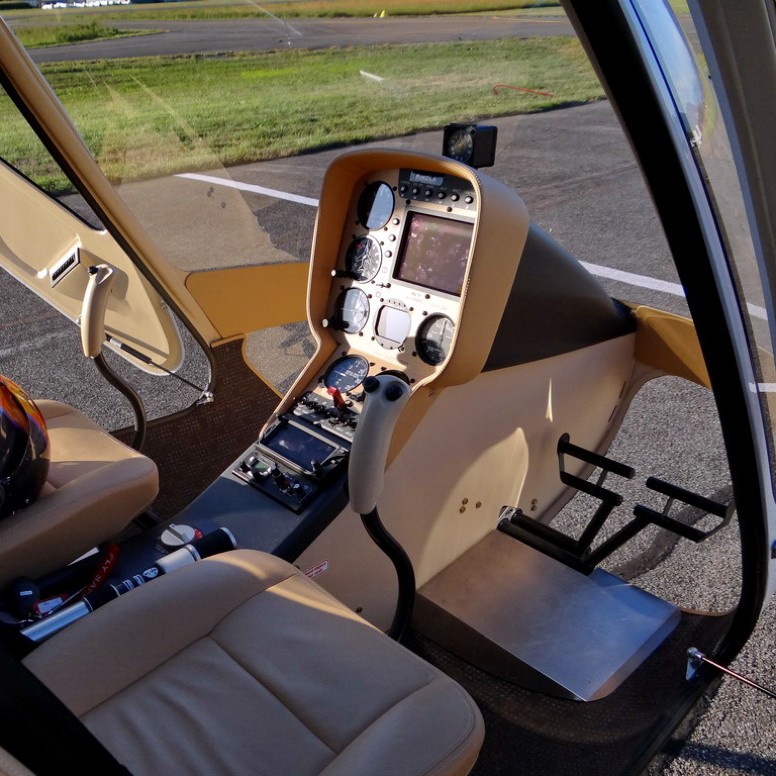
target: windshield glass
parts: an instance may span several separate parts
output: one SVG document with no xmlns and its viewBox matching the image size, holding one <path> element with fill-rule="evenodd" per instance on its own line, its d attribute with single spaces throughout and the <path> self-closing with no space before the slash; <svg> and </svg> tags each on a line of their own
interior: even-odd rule
<svg viewBox="0 0 776 776">
<path fill-rule="evenodd" d="M 554 446 L 570 421 L 601 411 L 604 438 L 591 436 L 588 444 L 607 446 L 633 393 L 650 379 L 612 453 L 644 475 L 627 495 L 625 513 L 644 501 L 643 484 L 649 473 L 726 503 L 730 498 L 724 445 L 719 441 L 713 396 L 707 389 L 680 377 L 659 380 L 661 365 L 634 365 L 630 310 L 641 305 L 686 316 L 688 309 L 670 252 L 637 162 L 577 37 L 557 1 L 489 0 L 387 0 L 378 13 L 356 2 L 246 4 L 202 1 L 9 10 L 3 14 L 64 105 L 104 173 L 148 233 L 216 331 L 207 334 L 215 352 L 232 341 L 264 383 L 285 396 L 317 350 L 306 319 L 304 292 L 322 182 L 328 165 L 346 150 L 385 147 L 438 155 L 443 151 L 446 125 L 476 123 L 497 130 L 495 162 L 481 171 L 519 194 L 526 204 L 538 255 L 526 285 L 551 275 L 530 298 L 533 314 L 546 313 L 547 330 L 569 331 L 570 350 L 580 359 L 538 391 L 547 397 L 533 414 L 552 426 L 540 444 Z M 619 365 L 599 372 L 619 406 L 601 409 L 598 388 L 587 398 L 572 386 L 601 367 L 578 338 L 588 321 L 586 301 L 579 303 L 580 280 L 601 294 L 602 306 L 627 328 L 621 348 L 606 356 Z M 30 132 L 0 132 L 0 156 L 66 206 L 80 212 L 82 201 Z M 705 145 L 716 116 L 707 103 L 704 73 L 683 48 L 674 46 L 676 79 L 689 140 Z M 0 351 L 18 358 L 19 382 L 28 385 L 31 368 L 24 356 L 34 342 L 37 363 L 57 363 L 43 352 L 47 332 L 35 327 L 36 309 L 7 315 Z M 424 285 L 418 255 L 410 252 L 388 282 Z M 545 332 L 531 320 L 523 329 L 509 318 L 505 341 L 541 344 Z M 406 333 L 392 331 L 402 317 L 384 313 L 372 331 L 393 347 Z M 696 600 L 708 587 L 692 583 L 685 598 L 693 608 L 730 606 L 730 600 Z M 175 390 L 189 404 L 208 379 L 199 372 Z M 0 94 L 0 117 L 8 128 L 23 124 L 11 100 Z M 549 351 L 537 349 L 534 362 L 517 366 L 540 382 Z M 456 298 L 462 279 L 453 272 L 440 286 L 447 297 Z M 526 496 L 525 511 L 535 517 L 547 505 Z M 234 388 L 227 377 L 216 383 L 217 402 Z M 536 481 L 556 476 L 557 456 L 552 452 L 548 469 Z M 468 144 L 460 135 L 447 152 L 464 153 Z M 34 394 L 69 396 L 43 383 Z M 673 20 L 665 32 L 675 41 L 684 39 Z M 461 242 L 461 233 L 446 233 L 448 250 Z M 546 273 L 545 246 L 559 274 Z M 342 235 L 357 245 L 363 229 Z M 627 389 L 617 376 L 620 370 L 634 381 Z M 681 322 L 692 349 L 693 330 Z M 435 223 L 412 218 L 417 229 Z M 580 271 L 577 259 L 601 284 Z M 86 380 L 71 380 L 76 393 Z M 59 43 L 64 34 L 81 40 Z"/>
<path fill-rule="evenodd" d="M 719 110 L 712 81 L 698 43 L 698 38 L 690 17 L 683 17 L 681 26 L 666 4 L 637 0 L 633 3 L 657 57 L 678 111 L 683 121 L 686 138 L 699 168 L 718 222 L 730 265 L 731 276 L 739 295 L 741 314 L 745 321 L 750 340 L 750 350 L 758 381 L 749 388 L 758 394 L 771 441 L 771 457 L 773 461 L 773 420 L 776 416 L 776 366 L 764 290 L 768 284 L 760 275 L 743 195 L 723 116 Z"/>
</svg>

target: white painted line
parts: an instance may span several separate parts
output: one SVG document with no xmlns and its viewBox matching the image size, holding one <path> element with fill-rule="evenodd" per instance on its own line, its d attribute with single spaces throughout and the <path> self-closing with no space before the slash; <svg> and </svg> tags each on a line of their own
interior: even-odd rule
<svg viewBox="0 0 776 776">
<path fill-rule="evenodd" d="M 776 383 L 759 383 L 756 385 L 752 383 L 749 383 L 749 388 L 752 393 L 776 393 Z"/>
<path fill-rule="evenodd" d="M 185 173 L 174 176 L 199 181 L 264 195 L 313 207 L 318 207 L 318 200 L 316 199 L 288 193 L 252 184 L 243 183 L 229 179 L 222 178 L 194 173 Z"/>
<path fill-rule="evenodd" d="M 767 312 L 765 308 L 751 303 L 747 303 L 747 307 L 750 315 L 764 320 L 768 320 Z"/>
<path fill-rule="evenodd" d="M 360 69 L 360 75 L 366 78 L 379 82 L 386 80 L 384 78 L 374 74 L 368 72 Z"/>
<path fill-rule="evenodd" d="M 34 340 L 22 341 L 16 343 L 10 347 L 0 348 L 0 358 L 9 358 L 21 353 L 38 350 L 57 340 L 63 340 L 71 336 L 71 329 L 62 331 L 58 331 L 36 336 Z"/>
<path fill-rule="evenodd" d="M 585 262 L 580 262 L 591 274 L 635 286 L 683 297 L 685 296 L 682 286 L 679 284 L 660 280 L 604 266 L 592 264 Z"/>
<path fill-rule="evenodd" d="M 685 296 L 682 286 L 678 284 L 587 262 L 580 262 L 591 274 L 630 285 L 682 297 Z M 223 178 L 195 173 L 183 173 L 175 176 L 260 194 L 312 207 L 318 207 L 319 200 L 264 187 Z M 763 307 L 748 303 L 748 308 L 750 315 L 767 321 L 767 312 Z M 365 75 L 370 75 L 361 71 Z"/>
</svg>

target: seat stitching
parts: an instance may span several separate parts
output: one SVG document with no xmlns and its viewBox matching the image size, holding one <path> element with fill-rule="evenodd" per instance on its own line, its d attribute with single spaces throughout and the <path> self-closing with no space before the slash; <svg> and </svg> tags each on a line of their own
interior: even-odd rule
<svg viewBox="0 0 776 776">
<path fill-rule="evenodd" d="M 79 716 L 83 717 L 102 707 L 106 703 L 140 682 L 145 678 L 184 653 L 191 647 L 206 638 L 210 638 L 223 649 L 222 645 L 215 640 L 211 633 L 222 624 L 224 620 L 231 615 L 234 611 L 268 590 L 294 576 L 293 572 L 287 577 L 259 591 L 253 593 L 246 598 L 238 602 L 224 614 L 220 619 L 216 620 L 208 631 L 197 637 L 195 641 L 189 642 L 179 649 L 169 654 L 166 658 L 156 665 L 149 671 L 139 676 L 85 711 Z"/>
<path fill-rule="evenodd" d="M 433 776 L 434 771 L 428 771 L 429 766 L 433 766 L 435 770 L 440 766 L 442 760 L 448 757 L 463 744 L 465 740 L 475 728 L 476 716 L 469 705 L 468 698 L 460 686 L 454 683 L 454 688 L 466 702 L 468 719 L 463 731 L 457 736 L 455 741 L 438 757 L 434 758 L 429 757 L 412 772 L 424 776 Z M 431 681 L 403 698 L 380 715 L 362 730 L 339 754 L 343 754 L 349 748 L 355 744 L 359 739 L 383 717 L 395 708 L 423 690 L 430 685 Z"/>
<path fill-rule="evenodd" d="M 214 637 L 212 633 L 203 638 L 209 639 L 216 646 L 237 666 L 242 669 L 245 674 L 264 689 L 276 700 L 306 729 L 331 752 L 335 755 L 339 753 L 326 740 L 314 730 L 302 719 L 274 692 L 256 676 L 228 649 Z"/>
<path fill-rule="evenodd" d="M 347 749 L 354 740 L 360 737 L 363 733 L 394 708 L 430 685 L 437 676 L 430 670 L 426 675 L 426 681 L 421 685 L 391 704 L 364 725 L 351 742 L 346 745 L 344 749 L 340 750 L 333 746 L 306 724 L 294 711 L 265 684 L 255 677 L 256 681 L 260 684 L 288 709 L 290 713 L 302 723 L 312 733 L 333 752 L 338 755 Z M 237 664 L 241 666 L 249 675 L 254 676 L 252 672 L 234 655 L 211 633 L 209 637 Z M 376 634 L 381 634 L 385 639 L 389 638 L 380 631 L 375 629 Z M 332 598 L 341 606 L 343 605 Z"/>
</svg>

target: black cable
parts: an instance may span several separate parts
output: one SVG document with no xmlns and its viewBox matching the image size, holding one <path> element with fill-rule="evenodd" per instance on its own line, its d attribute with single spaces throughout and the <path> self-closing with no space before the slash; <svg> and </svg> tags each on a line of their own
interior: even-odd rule
<svg viewBox="0 0 776 776">
<path fill-rule="evenodd" d="M 146 431 L 146 416 L 144 406 L 141 398 L 134 389 L 118 376 L 109 366 L 102 355 L 98 354 L 93 360 L 103 377 L 126 397 L 132 406 L 135 418 L 135 433 L 131 445 L 136 450 L 141 451 L 145 439 Z"/>
<path fill-rule="evenodd" d="M 362 522 L 370 537 L 382 551 L 386 554 L 393 564 L 397 574 L 398 584 L 398 592 L 396 609 L 392 624 L 387 632 L 388 636 L 400 642 L 405 634 L 410 622 L 414 605 L 415 591 L 415 576 L 411 560 L 404 549 L 388 531 L 383 524 L 375 507 L 370 513 L 361 515 Z"/>
</svg>

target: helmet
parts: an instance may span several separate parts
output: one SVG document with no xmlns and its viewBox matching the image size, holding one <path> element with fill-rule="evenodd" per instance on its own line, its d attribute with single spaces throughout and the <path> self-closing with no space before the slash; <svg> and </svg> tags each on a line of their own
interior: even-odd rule
<svg viewBox="0 0 776 776">
<path fill-rule="evenodd" d="M 25 391 L 9 379 L 0 375 L 0 518 L 4 518 L 32 503 L 39 494 L 46 480 L 49 466 L 49 442 L 45 421 L 39 409 Z"/>
</svg>

